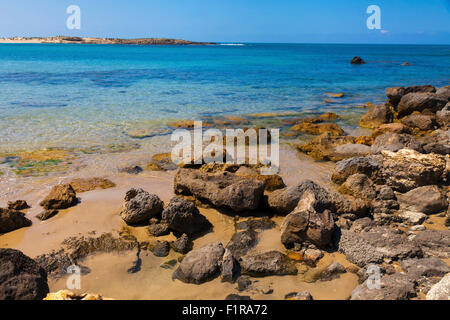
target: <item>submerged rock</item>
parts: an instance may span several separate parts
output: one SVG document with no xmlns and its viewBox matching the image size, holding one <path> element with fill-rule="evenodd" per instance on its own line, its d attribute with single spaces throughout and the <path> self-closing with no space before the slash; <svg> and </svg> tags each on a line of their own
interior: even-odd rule
<svg viewBox="0 0 450 320">
<path fill-rule="evenodd" d="M 164 203 L 160 199 L 157 195 L 150 194 L 142 189 L 131 189 L 126 193 L 125 200 L 122 211 L 121 211 L 120 215 L 127 224 L 132 225 L 143 223 L 148 223 L 150 219 L 159 215 L 160 215 L 163 210 Z"/>
<path fill-rule="evenodd" d="M 333 136 L 341 136 L 345 134 L 344 130 L 334 123 L 312 123 L 304 121 L 302 121 L 302 122 L 292 127 L 292 130 L 298 132 L 306 133 L 314 135 L 319 135 L 325 133 L 327 133 Z"/>
<path fill-rule="evenodd" d="M 361 58 L 362 57 L 356 56 L 350 61 L 351 64 L 358 65 L 367 63 Z"/>
<path fill-rule="evenodd" d="M 220 273 L 222 258 L 225 252 L 225 250 L 221 243 L 212 243 L 201 248 L 189 252 L 182 261 L 180 265 L 173 274 L 173 278 L 186 283 L 200 284 L 212 280 L 217 277 Z"/>
<path fill-rule="evenodd" d="M 35 261 L 17 250 L 9 249 L 0 249 L 0 300 L 43 300 L 49 292 L 49 289 L 47 281 L 47 274 L 43 268 Z"/>
<path fill-rule="evenodd" d="M 335 148 L 341 145 L 352 144 L 355 142 L 355 137 L 349 136 L 335 136 L 329 133 L 324 133 L 319 136 L 304 144 L 297 146 L 300 151 L 305 153 L 317 160 L 330 160 L 334 161 L 339 160 L 341 156 L 337 154 L 334 154 Z"/>
<path fill-rule="evenodd" d="M 243 257 L 239 260 L 242 271 L 242 273 L 251 276 L 256 277 L 260 277 L 276 275 L 296 275 L 298 272 L 294 262 L 285 255 L 277 251 L 268 251 L 270 252 L 261 253 L 249 254 Z"/>
<path fill-rule="evenodd" d="M 173 230 L 182 234 L 184 233 L 190 236 L 195 235 L 210 230 L 212 226 L 205 216 L 203 216 L 193 202 L 181 198 L 175 197 L 171 199 L 171 200 L 168 206 L 162 211 L 162 221 L 168 224 L 169 229 Z"/>
<path fill-rule="evenodd" d="M 50 193 L 40 204 L 43 208 L 48 210 L 51 209 L 66 209 L 73 206 L 77 204 L 78 200 L 76 196 L 76 193 L 70 184 L 60 184 L 62 185 L 57 185 L 53 187 Z"/>
<path fill-rule="evenodd" d="M 25 227 L 31 226 L 32 222 L 26 218 L 24 213 L 8 209 L 0 208 L 0 233 L 6 233 Z"/>
</svg>

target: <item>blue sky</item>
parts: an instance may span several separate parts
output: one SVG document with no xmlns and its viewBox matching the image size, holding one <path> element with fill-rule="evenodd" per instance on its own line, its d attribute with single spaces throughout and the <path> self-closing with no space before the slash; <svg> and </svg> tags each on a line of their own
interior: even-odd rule
<svg viewBox="0 0 450 320">
<path fill-rule="evenodd" d="M 0 37 L 21 36 L 44 36 L 59 35 L 117 37 L 129 38 L 136 37 L 160 37 L 181 38 L 200 41 L 235 42 L 288 42 L 301 43 L 305 42 L 334 43 L 417 43 L 450 44 L 450 0 L 344 0 L 317 0 L 313 1 L 293 0 L 109 0 L 0 0 Z M 66 8 L 73 3 L 81 8 L 81 30 L 67 30 L 66 25 L 67 14 Z M 366 21 L 369 16 L 366 12 L 368 5 L 378 5 L 381 9 L 381 30 L 367 30 Z"/>
</svg>

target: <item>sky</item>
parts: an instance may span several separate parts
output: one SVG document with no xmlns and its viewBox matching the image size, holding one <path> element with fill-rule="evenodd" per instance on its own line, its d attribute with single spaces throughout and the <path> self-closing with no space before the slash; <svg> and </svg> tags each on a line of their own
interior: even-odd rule
<svg viewBox="0 0 450 320">
<path fill-rule="evenodd" d="M 152 37 L 180 38 L 195 41 L 236 42 L 314 43 L 387 43 L 430 44 L 450 44 L 450 0 L 306 0 L 111 0 L 0 0 L 0 37 L 25 36 L 51 36 L 60 35 L 127 38 Z M 79 5 L 81 12 L 81 30 L 69 30 L 66 25 L 69 15 L 65 12 L 70 5 Z M 381 13 L 381 29 L 368 30 L 366 22 L 370 15 L 366 11 L 369 5 L 378 5 Z"/>
</svg>

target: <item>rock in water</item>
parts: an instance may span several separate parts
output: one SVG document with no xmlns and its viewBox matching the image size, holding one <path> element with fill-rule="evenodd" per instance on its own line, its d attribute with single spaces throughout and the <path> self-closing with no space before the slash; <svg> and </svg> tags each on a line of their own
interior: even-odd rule
<svg viewBox="0 0 450 320">
<path fill-rule="evenodd" d="M 0 208 L 0 233 L 6 233 L 25 227 L 31 226 L 32 222 L 26 218 L 24 213 L 12 210 Z"/>
<path fill-rule="evenodd" d="M 53 209 L 66 209 L 73 206 L 77 204 L 78 200 L 76 194 L 74 190 L 70 184 L 62 184 L 53 187 L 50 193 L 40 204 L 43 208 L 48 210 Z"/>
<path fill-rule="evenodd" d="M 188 283 L 200 284 L 215 279 L 220 273 L 220 268 L 225 250 L 221 243 L 212 243 L 201 248 L 189 252 L 182 261 L 180 265 L 173 274 L 173 278 Z"/>
<path fill-rule="evenodd" d="M 239 262 L 242 270 L 242 273 L 251 276 L 256 277 L 260 277 L 276 275 L 296 275 L 298 271 L 294 262 L 285 255 L 277 251 L 268 251 L 270 252 L 261 253 L 249 254 L 241 258 Z"/>
<path fill-rule="evenodd" d="M 264 193 L 265 186 L 263 182 L 253 179 L 239 177 L 232 173 L 228 172 L 219 172 L 215 174 L 210 174 L 192 169 L 179 169 L 175 175 L 174 184 L 175 194 L 192 195 L 198 199 L 209 203 L 218 208 L 227 208 L 237 212 L 248 210 L 254 210 L 258 208 Z"/>
<path fill-rule="evenodd" d="M 109 179 L 95 177 L 95 178 L 84 179 L 82 178 L 75 179 L 70 182 L 71 187 L 72 186 L 76 193 L 81 193 L 97 189 L 105 189 L 112 188 L 116 186 L 112 181 L 108 180 Z"/>
<path fill-rule="evenodd" d="M 49 289 L 47 281 L 47 274 L 43 268 L 38 265 L 35 261 L 17 250 L 9 249 L 0 249 L 0 300 L 43 300 L 49 292 Z"/>
<path fill-rule="evenodd" d="M 332 234 L 335 226 L 332 213 L 326 209 L 321 212 L 316 210 L 316 206 L 319 211 L 321 209 L 315 195 L 310 191 L 305 193 L 292 213 L 287 216 L 283 222 L 281 230 L 281 240 L 284 245 L 289 248 L 293 247 L 296 244 L 301 244 L 306 241 L 310 242 L 320 247 L 326 246 L 330 243 Z"/>
<path fill-rule="evenodd" d="M 164 223 L 167 223 L 170 229 L 182 234 L 184 233 L 190 236 L 198 234 L 209 230 L 212 226 L 205 216 L 203 216 L 193 202 L 181 198 L 175 197 L 171 199 L 171 200 L 168 206 L 162 211 L 162 219 Z"/>
<path fill-rule="evenodd" d="M 350 61 L 351 64 L 358 65 L 367 63 L 361 58 L 362 57 L 356 56 Z"/>
<path fill-rule="evenodd" d="M 163 210 L 164 203 L 160 199 L 158 196 L 149 193 L 141 189 L 130 189 L 126 194 L 125 198 L 125 202 L 122 210 L 120 214 L 122 218 L 127 224 L 131 225 L 143 223 L 148 223 L 151 218 L 159 215 Z"/>
</svg>

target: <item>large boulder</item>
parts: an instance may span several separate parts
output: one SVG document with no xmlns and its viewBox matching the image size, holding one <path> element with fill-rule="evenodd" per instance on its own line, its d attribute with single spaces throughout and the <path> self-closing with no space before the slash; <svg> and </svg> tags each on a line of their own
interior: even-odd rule
<svg viewBox="0 0 450 320">
<path fill-rule="evenodd" d="M 209 203 L 218 208 L 226 208 L 238 212 L 249 210 L 254 210 L 258 208 L 264 193 L 265 186 L 263 182 L 255 179 L 243 178 L 229 172 L 219 172 L 214 174 L 210 174 L 192 169 L 179 169 L 175 175 L 174 184 L 174 189 L 176 194 L 188 195 L 192 195 L 198 199 Z"/>
<path fill-rule="evenodd" d="M 430 255 L 434 255 L 446 259 L 450 258 L 450 245 L 449 247 L 450 239 L 450 230 L 426 230 L 421 232 L 420 232 L 415 236 L 413 240 L 415 244 L 421 248 L 424 252 Z"/>
<path fill-rule="evenodd" d="M 172 278 L 188 283 L 200 284 L 215 279 L 220 273 L 222 260 L 225 250 L 221 243 L 212 243 L 200 248 L 189 252 L 184 258 L 174 273 Z"/>
<path fill-rule="evenodd" d="M 49 289 L 47 281 L 47 274 L 43 268 L 36 262 L 18 250 L 8 249 L 0 249 L 0 300 L 43 300 L 49 292 Z"/>
<path fill-rule="evenodd" d="M 287 216 L 284 220 L 281 229 L 281 241 L 286 247 L 291 248 L 297 244 L 301 244 L 306 241 L 320 247 L 326 246 L 330 243 L 335 226 L 334 222 L 333 215 L 329 210 L 323 208 L 313 192 L 309 191 L 305 192 L 294 211 Z"/>
<path fill-rule="evenodd" d="M 134 225 L 144 223 L 148 224 L 151 218 L 159 216 L 163 210 L 164 204 L 159 197 L 153 194 L 150 194 L 142 189 L 131 189 L 126 193 L 125 200 L 122 210 L 120 213 L 120 215 L 125 222 L 130 225 Z"/>
<path fill-rule="evenodd" d="M 407 210 L 421 212 L 425 214 L 432 214 L 441 212 L 446 210 L 448 206 L 446 196 L 443 195 L 440 189 L 436 186 L 424 186 L 422 187 L 416 188 L 404 194 L 399 194 L 397 197 L 402 209 Z"/>
<path fill-rule="evenodd" d="M 388 98 L 388 101 L 392 106 L 397 107 L 398 104 L 403 96 L 409 93 L 421 92 L 425 92 L 432 93 L 436 92 L 436 88 L 434 86 L 430 85 L 415 85 L 417 86 L 405 87 L 397 87 L 387 88 L 386 90 L 386 94 Z"/>
<path fill-rule="evenodd" d="M 425 93 L 421 92 L 419 93 L 409 93 L 402 97 L 397 107 L 398 113 L 399 118 L 409 115 L 415 111 L 422 112 L 428 112 L 435 113 L 443 108 L 446 104 L 448 100 L 441 98 L 434 93 Z"/>
<path fill-rule="evenodd" d="M 367 175 L 363 174 L 354 174 L 347 179 L 345 183 L 340 186 L 339 191 L 340 193 L 351 195 L 358 198 L 364 198 L 362 199 L 372 200 L 376 198 L 377 194 L 375 186 L 373 182 Z"/>
<path fill-rule="evenodd" d="M 337 162 L 333 171 L 332 176 L 332 181 L 338 184 L 342 184 L 346 181 L 349 176 L 356 174 L 364 174 L 366 175 L 375 182 L 380 180 L 382 165 L 382 157 L 378 156 L 367 156 L 365 157 L 356 157 L 347 159 Z"/>
<path fill-rule="evenodd" d="M 242 273 L 250 276 L 259 277 L 278 275 L 296 275 L 298 272 L 295 263 L 286 256 L 278 251 L 268 251 L 270 252 L 261 253 L 249 254 L 241 258 L 239 261 L 242 271 Z"/>
<path fill-rule="evenodd" d="M 26 218 L 24 213 L 8 209 L 0 208 L 0 234 L 9 232 L 25 227 L 31 226 L 32 222 Z"/>
<path fill-rule="evenodd" d="M 429 115 L 415 114 L 411 114 L 401 119 L 401 122 L 405 125 L 411 128 L 414 128 L 421 131 L 426 131 L 435 129 L 437 127 L 436 118 L 433 116 Z"/>
<path fill-rule="evenodd" d="M 416 295 L 415 289 L 418 284 L 407 275 L 398 273 L 395 274 L 382 276 L 380 280 L 380 285 L 379 289 L 370 286 L 371 279 L 366 280 L 364 283 L 355 288 L 351 295 L 350 300 L 408 300 Z"/>
<path fill-rule="evenodd" d="M 443 86 L 445 87 L 438 88 L 436 92 L 436 95 L 439 97 L 448 101 L 450 101 L 450 86 Z"/>
<path fill-rule="evenodd" d="M 171 199 L 171 200 L 168 206 L 162 211 L 162 220 L 168 225 L 170 229 L 182 234 L 184 233 L 190 236 L 198 234 L 210 230 L 212 226 L 205 216 L 203 216 L 193 202 L 181 198 L 175 197 Z"/>
<path fill-rule="evenodd" d="M 371 106 L 366 114 L 361 117 L 359 125 L 365 128 L 375 128 L 383 124 L 390 123 L 393 121 L 393 114 L 392 110 L 390 106 L 386 104 L 375 105 Z"/>
<path fill-rule="evenodd" d="M 254 179 L 262 181 L 265 185 L 265 190 L 268 191 L 273 191 L 275 190 L 284 188 L 286 186 L 284 183 L 283 179 L 278 175 L 262 175 L 260 174 L 255 170 L 251 168 L 244 166 L 242 166 L 235 172 L 236 176 Z"/>
<path fill-rule="evenodd" d="M 361 58 L 362 57 L 356 56 L 349 62 L 354 65 L 359 65 L 367 63 Z"/>
<path fill-rule="evenodd" d="M 449 273 L 444 277 L 427 292 L 426 299 L 429 300 L 450 300 L 450 273 Z"/>
<path fill-rule="evenodd" d="M 371 147 L 371 152 L 375 154 L 380 152 L 383 150 L 387 150 L 395 152 L 401 149 L 409 148 L 420 152 L 423 150 L 421 145 L 412 135 L 406 134 L 389 133 L 385 133 L 377 137 Z"/>
<path fill-rule="evenodd" d="M 76 193 L 70 184 L 63 184 L 54 186 L 49 194 L 39 205 L 48 210 L 51 209 L 65 209 L 73 206 L 77 204 L 78 200 L 76 196 Z"/>
</svg>

